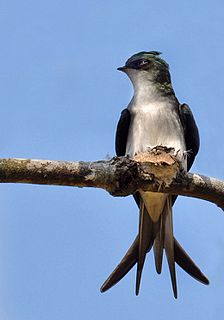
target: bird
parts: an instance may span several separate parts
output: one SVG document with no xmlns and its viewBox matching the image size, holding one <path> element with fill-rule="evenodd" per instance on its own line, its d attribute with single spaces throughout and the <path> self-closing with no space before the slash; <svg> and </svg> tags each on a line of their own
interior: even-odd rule
<svg viewBox="0 0 224 320">
<path fill-rule="evenodd" d="M 132 158 L 140 153 L 145 152 L 159 146 L 174 149 L 185 170 L 189 171 L 199 150 L 200 142 L 198 129 L 190 107 L 186 103 L 180 104 L 176 96 L 171 81 L 171 77 L 168 63 L 161 56 L 161 52 L 155 51 L 141 51 L 131 56 L 122 67 L 116 68 L 128 76 L 133 86 L 134 91 L 133 96 L 129 104 L 121 113 L 116 132 L 115 143 L 116 156 L 127 156 Z M 153 248 L 156 270 L 159 275 L 162 270 L 163 253 L 165 252 L 169 268 L 174 298 L 177 298 L 177 284 L 175 267 L 176 263 L 191 276 L 202 283 L 208 285 L 209 281 L 207 278 L 193 261 L 173 235 L 173 225 L 172 208 L 177 196 L 156 192 L 147 192 L 139 190 L 132 195 L 139 209 L 139 228 L 137 236 L 121 261 L 100 288 L 101 292 L 105 292 L 118 282 L 137 264 L 135 295 L 139 294 L 142 271 L 147 253 Z"/>
</svg>

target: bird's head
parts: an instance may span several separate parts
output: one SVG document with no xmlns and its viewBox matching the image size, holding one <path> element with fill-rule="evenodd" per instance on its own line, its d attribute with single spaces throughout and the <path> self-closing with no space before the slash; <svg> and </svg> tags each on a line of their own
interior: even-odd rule
<svg viewBox="0 0 224 320">
<path fill-rule="evenodd" d="M 147 51 L 142 51 L 131 56 L 126 62 L 124 66 L 117 69 L 126 73 L 129 77 L 133 84 L 135 88 L 144 85 L 149 84 L 153 85 L 154 83 L 160 89 L 164 88 L 167 93 L 171 93 L 172 90 L 171 81 L 169 70 L 169 66 L 164 60 L 159 57 L 161 53 L 156 51 L 152 51 L 146 52 Z"/>
</svg>

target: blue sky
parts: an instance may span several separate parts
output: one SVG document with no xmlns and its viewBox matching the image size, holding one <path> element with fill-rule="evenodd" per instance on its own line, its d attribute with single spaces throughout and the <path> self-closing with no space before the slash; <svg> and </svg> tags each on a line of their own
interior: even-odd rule
<svg viewBox="0 0 224 320">
<path fill-rule="evenodd" d="M 114 133 L 120 112 L 127 104 L 132 94 L 132 89 L 127 77 L 115 70 L 133 53 L 144 50 L 157 50 L 163 52 L 163 58 L 169 62 L 175 90 L 180 102 L 186 102 L 191 106 L 199 127 L 201 138 L 201 149 L 192 171 L 224 179 L 223 125 L 224 23 L 224 9 L 222 1 L 134 1 L 75 1 L 67 0 L 13 1 L 7 0 L 0 3 L 1 57 L 0 61 L 1 113 L 1 136 L 0 143 L 1 157 L 73 160 L 95 160 L 114 155 Z M 132 198 L 113 198 L 102 190 L 30 185 L 9 184 L 0 186 L 0 318 L 5 320 L 86 319 L 162 319 L 166 316 L 171 319 L 223 319 L 224 311 L 223 299 L 224 291 L 224 217 L 222 211 L 210 203 L 190 198 L 180 198 L 174 207 L 174 234 L 212 282 L 208 287 L 198 283 L 178 268 L 179 300 L 173 298 L 166 262 L 161 277 L 156 274 L 151 254 L 146 260 L 140 296 L 134 296 L 135 270 L 131 272 L 115 287 L 105 294 L 99 292 L 100 286 L 118 262 L 136 234 L 139 214 Z"/>
</svg>

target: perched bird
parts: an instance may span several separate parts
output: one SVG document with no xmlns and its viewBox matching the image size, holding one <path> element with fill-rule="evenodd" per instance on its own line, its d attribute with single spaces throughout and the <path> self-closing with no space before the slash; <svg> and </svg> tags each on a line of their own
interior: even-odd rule
<svg viewBox="0 0 224 320">
<path fill-rule="evenodd" d="M 169 66 L 160 56 L 160 52 L 154 51 L 147 52 L 143 51 L 133 55 L 127 61 L 123 67 L 118 68 L 118 70 L 126 73 L 133 85 L 134 90 L 134 94 L 127 108 L 122 111 L 117 127 L 116 136 L 116 152 L 117 156 L 128 156 L 132 157 L 141 152 L 144 152 L 157 146 L 162 146 L 174 149 L 186 170 L 190 169 L 199 150 L 199 136 L 198 129 L 191 111 L 187 104 L 180 104 L 175 95 L 171 82 Z M 140 190 L 133 195 L 136 202 L 139 208 L 139 230 L 138 235 L 120 263 L 104 283 L 101 288 L 101 292 L 108 290 L 126 275 L 133 266 L 137 263 L 136 285 L 136 295 L 139 294 L 141 276 L 147 252 L 153 248 L 155 260 L 156 270 L 160 275 L 162 268 L 163 251 L 165 250 L 170 272 L 174 297 L 177 298 L 177 290 L 175 266 L 175 262 L 189 274 L 197 280 L 205 284 L 209 284 L 208 280 L 180 245 L 173 235 L 172 208 L 177 196 L 160 193 L 146 192 Z"/>
</svg>

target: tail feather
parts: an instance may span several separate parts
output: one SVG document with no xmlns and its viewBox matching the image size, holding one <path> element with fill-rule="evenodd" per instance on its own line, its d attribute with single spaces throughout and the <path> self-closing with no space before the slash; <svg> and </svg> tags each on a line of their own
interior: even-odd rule
<svg viewBox="0 0 224 320">
<path fill-rule="evenodd" d="M 121 261 L 103 284 L 100 289 L 101 292 L 105 292 L 115 285 L 132 269 L 137 262 L 138 258 L 138 238 L 137 236 L 133 243 Z M 184 250 L 174 237 L 174 255 L 175 261 L 182 269 L 196 280 L 204 284 L 208 285 L 209 281 L 207 278 L 196 265 L 186 252 Z M 151 247 L 148 247 L 147 253 L 151 250 Z"/>
<path fill-rule="evenodd" d="M 174 296 L 176 299 L 177 297 L 177 289 L 176 276 L 175 267 L 174 248 L 173 229 L 172 212 L 171 195 L 167 197 L 166 209 L 164 213 L 165 216 L 164 221 L 164 244 L 165 252 L 166 254 L 169 267 L 172 285 Z"/>
<path fill-rule="evenodd" d="M 168 201 L 166 204 L 160 219 L 155 224 L 151 219 L 145 208 L 140 213 L 140 221 L 139 234 L 134 241 L 120 262 L 101 287 L 100 291 L 105 292 L 121 280 L 132 268 L 138 262 L 138 268 L 136 280 L 136 294 L 139 293 L 141 275 L 146 255 L 151 249 L 153 244 L 155 259 L 156 269 L 158 273 L 161 273 L 163 253 L 163 248 L 164 246 L 170 271 L 173 290 L 175 298 L 177 297 L 177 290 L 175 270 L 175 262 L 192 277 L 204 284 L 209 284 L 209 281 L 173 236 L 172 217 L 172 208 L 171 197 L 168 197 Z"/>
<path fill-rule="evenodd" d="M 138 235 L 128 250 L 125 255 L 117 266 L 103 284 L 100 289 L 101 292 L 105 292 L 119 282 L 132 268 L 136 263 L 138 259 L 138 248 L 139 246 Z"/>
<path fill-rule="evenodd" d="M 161 274 L 162 268 L 163 255 L 164 237 L 164 226 L 162 216 L 161 216 L 158 223 L 159 229 L 156 233 L 156 236 L 154 242 L 153 247 L 155 262 L 156 270 L 158 274 Z"/>
<path fill-rule="evenodd" d="M 153 242 L 152 229 L 153 223 L 144 207 L 143 217 L 144 221 L 144 226 L 143 231 L 141 235 L 142 241 L 143 246 L 139 246 L 139 241 L 140 235 L 138 235 L 120 262 L 103 284 L 100 289 L 101 292 L 105 292 L 113 286 L 123 278 L 132 268 L 139 260 L 139 250 L 144 252 L 144 256 L 151 250 Z M 139 289 L 141 275 L 137 271 L 136 284 L 136 294 L 138 293 Z M 138 281 L 139 285 L 137 286 Z"/>
<path fill-rule="evenodd" d="M 143 200 L 141 198 L 140 202 L 139 229 L 139 235 L 138 256 L 137 266 L 136 283 L 136 295 L 140 294 L 139 293 L 141 278 L 143 268 L 148 248 L 150 243 L 153 243 L 153 223 L 149 217 L 148 213 L 145 207 Z"/>
<path fill-rule="evenodd" d="M 207 285 L 209 284 L 209 280 L 207 278 L 196 265 L 194 262 L 181 246 L 175 238 L 174 239 L 174 248 L 175 262 L 186 272 L 195 279 L 202 283 Z"/>
</svg>

